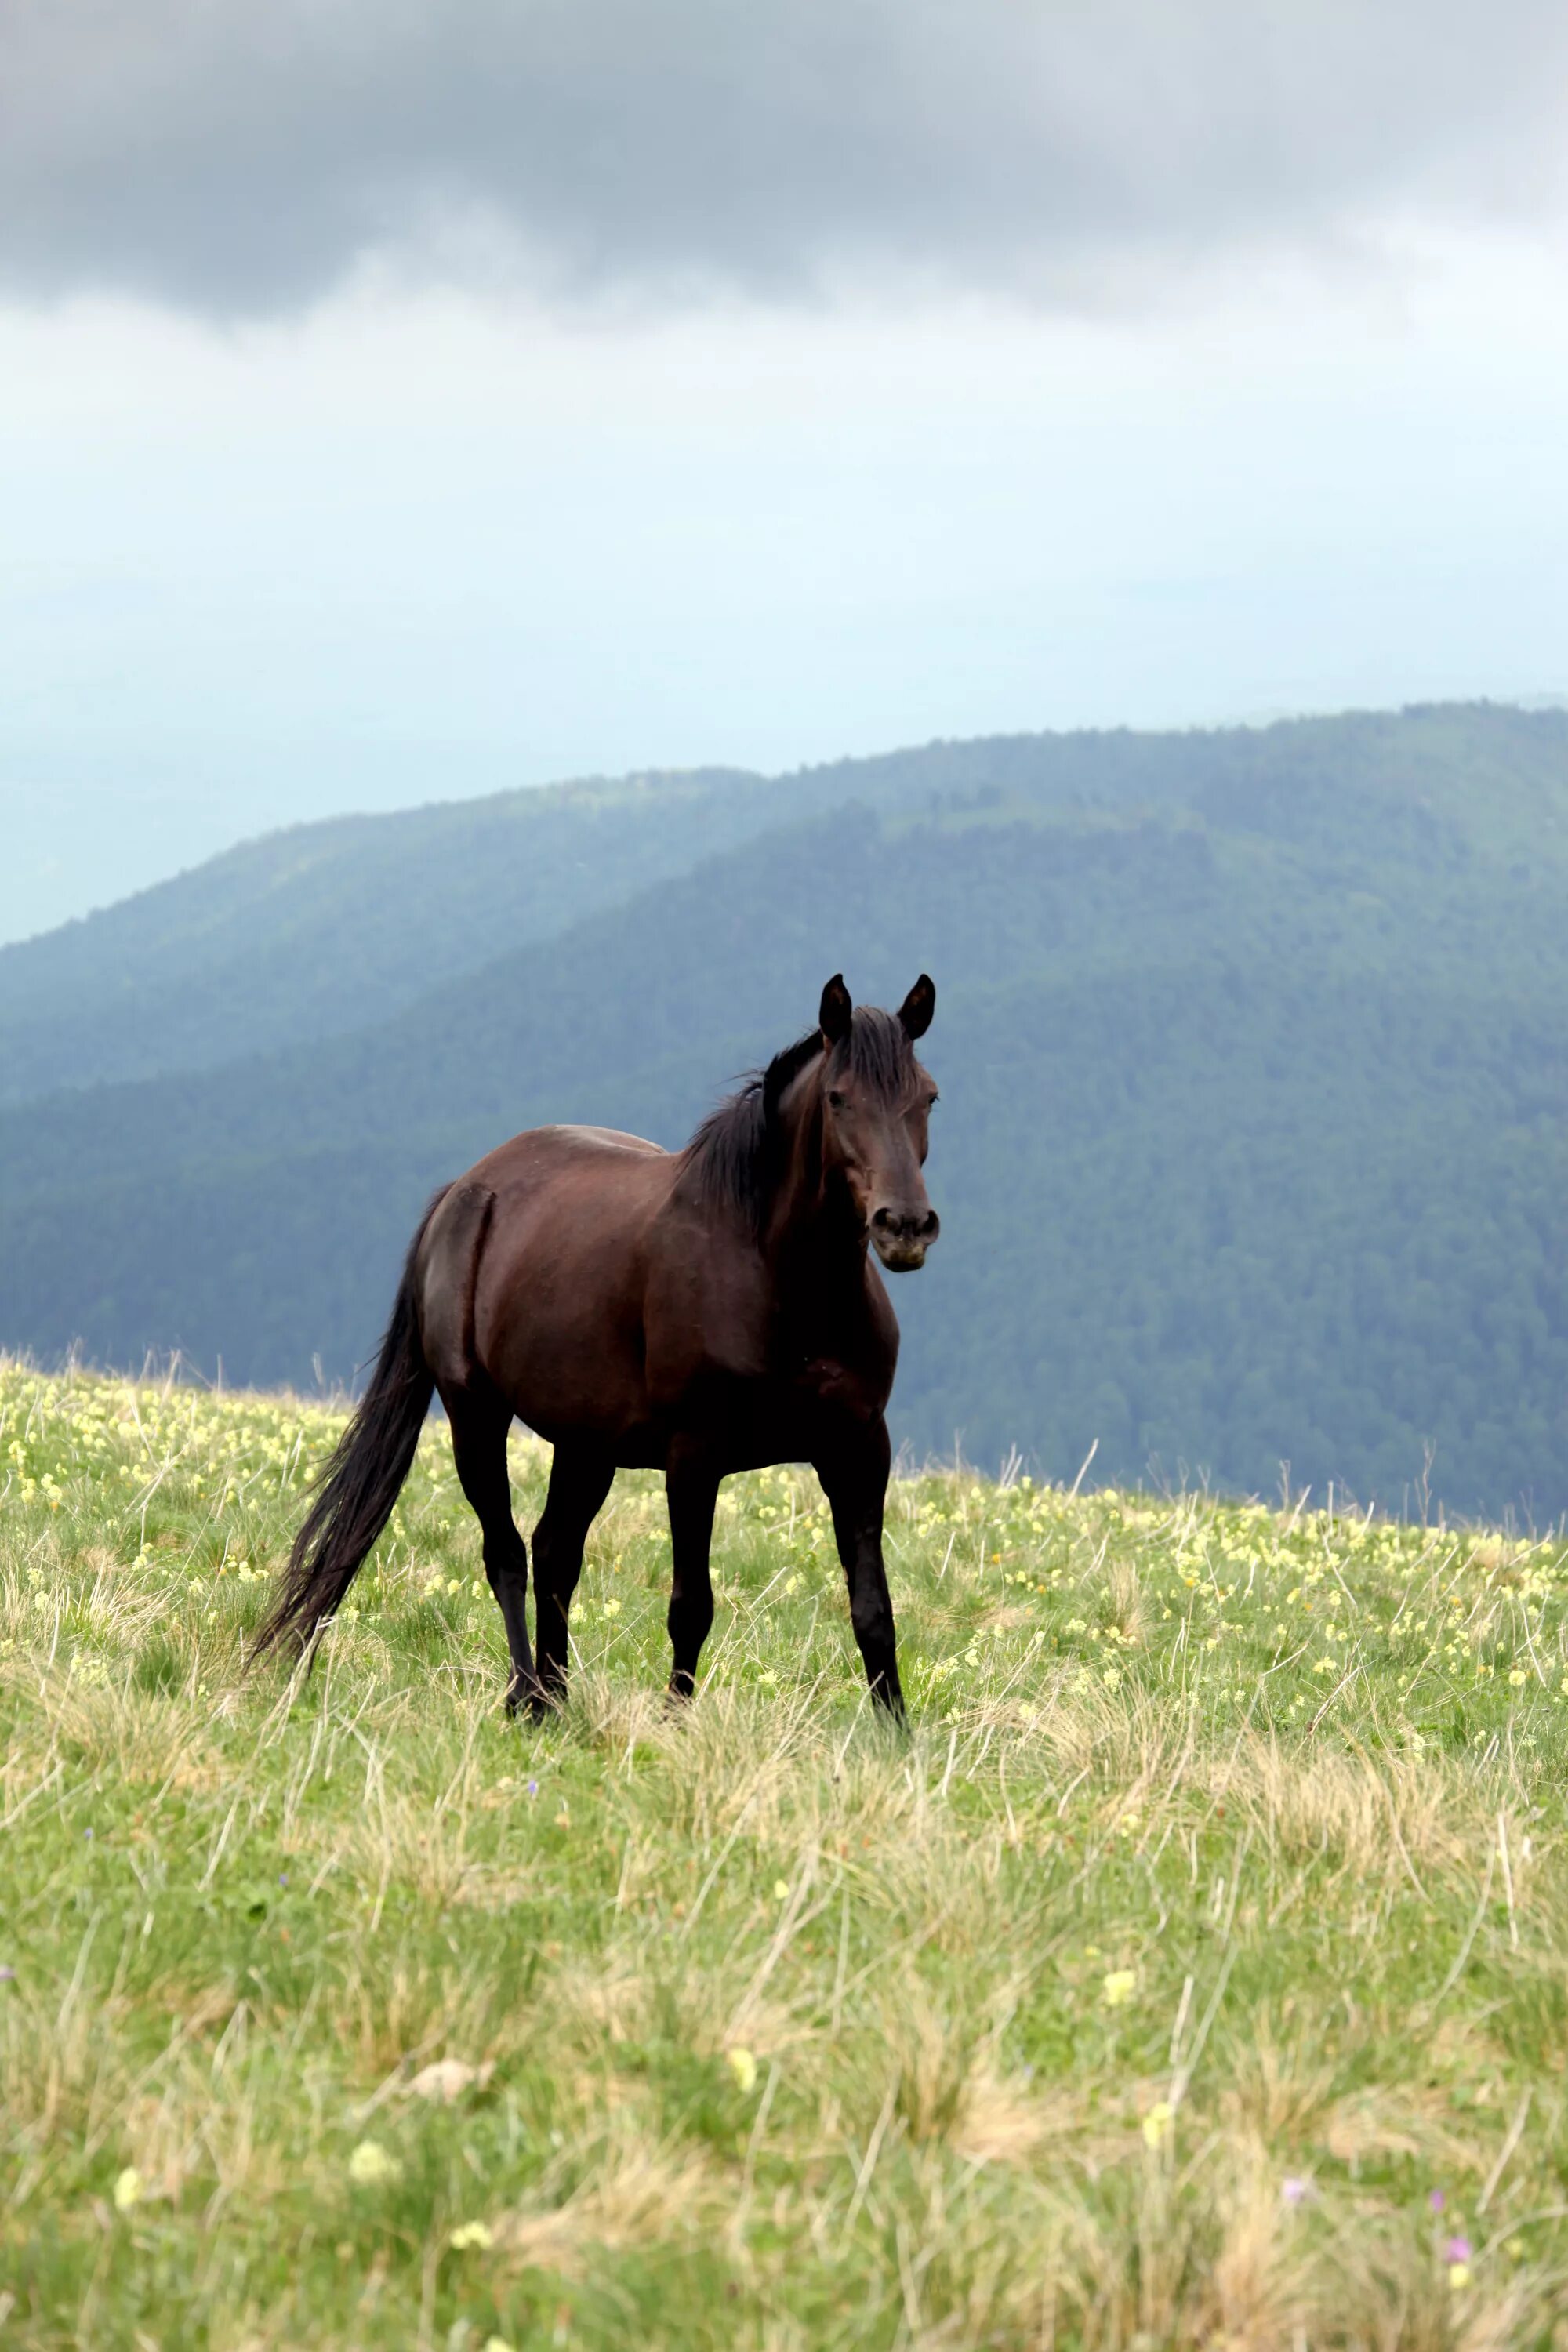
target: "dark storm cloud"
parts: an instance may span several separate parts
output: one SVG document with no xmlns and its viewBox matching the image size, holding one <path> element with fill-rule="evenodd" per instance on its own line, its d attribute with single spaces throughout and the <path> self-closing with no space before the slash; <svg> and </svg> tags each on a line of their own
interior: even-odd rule
<svg viewBox="0 0 1568 2352">
<path fill-rule="evenodd" d="M 104 287 L 231 313 L 289 307 L 319 296 L 369 254 L 410 254 L 426 268 L 516 268 L 563 292 L 809 291 L 870 274 L 1080 294 L 1098 275 L 1185 268 L 1253 241 L 1334 242 L 1382 215 L 1555 215 L 1561 199 L 1568 13 L 1557 0 L 0 0 L 0 289 L 35 297 Z"/>
</svg>

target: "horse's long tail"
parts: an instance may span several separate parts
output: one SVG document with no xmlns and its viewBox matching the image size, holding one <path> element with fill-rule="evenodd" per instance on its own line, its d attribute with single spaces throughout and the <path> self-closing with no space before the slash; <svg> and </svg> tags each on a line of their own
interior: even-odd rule
<svg viewBox="0 0 1568 2352">
<path fill-rule="evenodd" d="M 258 1634 L 258 1655 L 288 1640 L 302 1649 L 335 1612 L 357 1571 L 386 1524 L 415 1456 L 435 1382 L 422 1349 L 415 1297 L 416 1256 L 439 1195 L 432 1202 L 413 1241 L 373 1377 L 322 1476 L 311 1507 L 295 1539 L 275 1602 Z"/>
</svg>

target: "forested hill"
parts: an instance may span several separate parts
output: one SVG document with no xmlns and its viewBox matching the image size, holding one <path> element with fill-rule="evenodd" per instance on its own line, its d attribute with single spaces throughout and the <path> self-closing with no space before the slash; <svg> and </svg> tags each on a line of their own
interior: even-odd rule
<svg viewBox="0 0 1568 2352">
<path fill-rule="evenodd" d="M 842 965 L 858 996 L 894 1002 L 923 965 L 940 986 L 929 1059 L 942 1087 L 930 1175 L 944 1233 L 927 1271 L 895 1288 L 906 1335 L 897 1426 L 915 1447 L 994 1461 L 1015 1443 L 1048 1475 L 1070 1477 L 1097 1440 L 1093 1475 L 1274 1488 L 1280 1474 L 1399 1507 L 1422 1481 L 1453 1509 L 1552 1517 L 1568 1507 L 1568 718 L 1464 707 L 1204 735 L 1043 738 L 944 747 L 772 781 L 720 773 L 525 795 L 282 835 L 0 959 L 0 1068 L 15 1108 L 0 1118 L 0 1344 L 123 1361 L 176 1345 L 237 1381 L 343 1376 L 374 1342 L 422 1198 L 507 1132 L 550 1118 L 603 1119 L 679 1142 L 723 1082 L 809 1024 L 823 978 Z"/>
<path fill-rule="evenodd" d="M 762 780 L 729 771 L 586 782 L 294 827 L 237 848 L 79 922 L 0 950 L 0 1104 L 71 1085 L 216 1066 L 240 1054 L 352 1031 L 527 939 L 548 936 L 574 919 L 766 825 L 769 809 Z"/>
</svg>

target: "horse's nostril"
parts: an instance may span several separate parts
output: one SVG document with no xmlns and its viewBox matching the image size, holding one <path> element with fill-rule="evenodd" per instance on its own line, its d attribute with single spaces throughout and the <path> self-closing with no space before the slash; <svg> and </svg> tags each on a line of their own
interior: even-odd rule
<svg viewBox="0 0 1568 2352">
<path fill-rule="evenodd" d="M 884 1206 L 874 1212 L 870 1221 L 873 1229 L 889 1242 L 928 1242 L 934 1238 L 939 1229 L 939 1221 L 935 1212 L 929 1209 L 923 1213 Z"/>
</svg>

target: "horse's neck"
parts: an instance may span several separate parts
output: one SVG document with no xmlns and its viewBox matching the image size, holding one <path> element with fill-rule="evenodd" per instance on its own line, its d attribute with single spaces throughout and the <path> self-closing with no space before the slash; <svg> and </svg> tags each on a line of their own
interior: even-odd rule
<svg viewBox="0 0 1568 2352">
<path fill-rule="evenodd" d="M 835 1323 L 846 1307 L 864 1295 L 867 1244 L 837 1190 L 823 1187 L 816 1130 L 793 1138 L 784 1177 L 772 1207 L 764 1244 L 779 1307 L 788 1318 L 812 1324 Z"/>
<path fill-rule="evenodd" d="M 782 1172 L 768 1207 L 763 1239 L 765 1255 L 777 1266 L 800 1266 L 831 1251 L 835 1220 L 822 1183 L 821 1107 L 814 1091 L 795 1097 L 782 1159 Z"/>
</svg>

